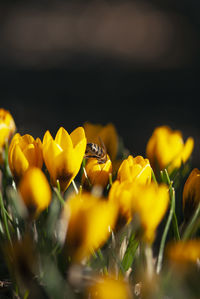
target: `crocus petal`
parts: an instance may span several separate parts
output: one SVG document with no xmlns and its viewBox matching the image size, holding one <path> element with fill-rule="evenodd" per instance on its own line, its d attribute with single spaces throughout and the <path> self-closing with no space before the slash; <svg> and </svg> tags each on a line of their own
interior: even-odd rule
<svg viewBox="0 0 200 299">
<path fill-rule="evenodd" d="M 54 160 L 61 152 L 63 152 L 62 148 L 53 140 L 46 143 L 44 144 L 43 149 L 43 156 L 45 164 L 50 174 L 53 179 L 53 180 L 55 184 L 55 180 L 57 172 L 57 167 Z"/>
<path fill-rule="evenodd" d="M 61 126 L 57 133 L 55 138 L 55 142 L 60 145 L 60 147 L 64 150 L 68 150 L 66 149 L 71 148 L 73 147 L 72 142 L 70 136 L 66 130 L 62 127 Z"/>
<path fill-rule="evenodd" d="M 48 143 L 48 142 L 53 140 L 53 138 L 48 129 L 44 135 L 43 140 L 43 145 L 47 143 Z"/>
<path fill-rule="evenodd" d="M 19 177 L 21 177 L 24 172 L 28 169 L 29 165 L 29 164 L 26 158 L 18 144 L 16 144 L 13 149 L 12 156 L 12 161 L 13 165 L 15 165 L 14 171 L 16 176 Z"/>
</svg>

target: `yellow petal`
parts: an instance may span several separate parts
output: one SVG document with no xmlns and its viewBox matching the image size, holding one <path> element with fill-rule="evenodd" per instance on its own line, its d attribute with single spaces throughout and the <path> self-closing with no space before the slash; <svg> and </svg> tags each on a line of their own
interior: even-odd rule
<svg viewBox="0 0 200 299">
<path fill-rule="evenodd" d="M 72 148 L 73 147 L 72 142 L 70 136 L 66 130 L 62 127 L 60 127 L 57 133 L 55 138 L 55 142 L 60 145 L 60 147 L 64 150 L 68 150 L 68 148 Z"/>
<path fill-rule="evenodd" d="M 44 135 L 43 140 L 42 144 L 43 142 L 43 145 L 47 143 L 48 143 L 48 142 L 53 140 L 53 138 L 48 129 Z"/>
<path fill-rule="evenodd" d="M 29 164 L 25 156 L 21 150 L 21 149 L 18 144 L 16 144 L 13 149 L 12 156 L 12 162 L 14 166 L 15 164 L 14 171 L 14 175 L 18 177 L 21 177 L 28 168 L 29 166 Z"/>
<path fill-rule="evenodd" d="M 46 143 L 44 143 L 43 148 L 43 155 L 44 161 L 50 175 L 54 182 L 55 183 L 56 183 L 57 167 L 55 163 L 55 158 L 62 152 L 63 152 L 62 148 L 53 140 Z"/>
<path fill-rule="evenodd" d="M 87 141 L 86 140 L 84 129 L 81 127 L 79 127 L 73 131 L 70 135 L 73 144 L 74 150 L 74 154 L 76 158 L 77 162 L 75 163 L 78 165 L 80 165 L 79 168 L 80 169 L 81 164 L 85 153 Z"/>
</svg>

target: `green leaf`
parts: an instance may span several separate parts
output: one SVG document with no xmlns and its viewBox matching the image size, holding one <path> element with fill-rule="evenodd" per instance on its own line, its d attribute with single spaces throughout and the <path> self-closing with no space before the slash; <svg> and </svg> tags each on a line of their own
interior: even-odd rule
<svg viewBox="0 0 200 299">
<path fill-rule="evenodd" d="M 130 237 L 128 245 L 124 256 L 122 262 L 122 266 L 125 272 L 130 268 L 134 260 L 136 251 L 138 247 L 139 241 L 135 239 L 135 233 L 132 233 Z"/>
</svg>

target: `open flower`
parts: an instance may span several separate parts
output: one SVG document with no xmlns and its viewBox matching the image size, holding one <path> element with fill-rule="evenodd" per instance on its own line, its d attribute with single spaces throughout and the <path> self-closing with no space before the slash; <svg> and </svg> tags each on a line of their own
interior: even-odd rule
<svg viewBox="0 0 200 299">
<path fill-rule="evenodd" d="M 186 162 L 190 156 L 193 150 L 194 145 L 194 141 L 192 137 L 189 137 L 184 144 L 181 132 L 176 130 L 175 132 L 167 126 L 160 126 L 155 129 L 147 144 L 146 151 L 148 157 L 152 166 L 153 166 L 155 170 L 158 165 L 160 169 L 167 167 L 169 174 L 175 169 L 180 167 L 182 163 Z"/>
<path fill-rule="evenodd" d="M 82 184 L 87 188 L 88 183 L 88 179 L 92 186 L 94 185 L 98 185 L 102 187 L 103 189 L 108 183 L 109 179 L 109 175 L 112 174 L 112 163 L 108 155 L 107 154 L 107 159 L 105 163 L 98 163 L 98 160 L 95 158 L 90 158 L 87 162 L 85 168 L 86 173 L 83 173 L 82 180 Z M 87 178 L 86 176 L 87 174 Z"/>
<path fill-rule="evenodd" d="M 66 203 L 65 210 L 65 215 L 68 216 L 69 214 L 68 226 L 66 238 L 66 247 L 69 255 L 76 261 L 80 261 L 84 258 L 89 256 L 93 252 L 103 245 L 106 241 L 111 233 L 111 229 L 114 227 L 116 219 L 116 206 L 105 200 L 94 196 L 89 193 L 83 193 L 80 195 L 71 196 Z"/>
<path fill-rule="evenodd" d="M 143 233 L 143 237 L 146 243 L 151 243 L 154 241 L 156 229 L 163 218 L 167 210 L 169 202 L 169 194 L 167 186 L 163 184 L 159 185 L 153 183 L 144 186 L 136 184 L 132 189 L 132 201 L 131 199 L 133 215 L 138 214 L 140 223 Z"/>
<path fill-rule="evenodd" d="M 2 163 L 2 157 L 3 147 L 5 146 L 6 142 L 8 142 L 11 137 L 14 133 L 16 129 L 15 123 L 13 118 L 9 111 L 6 110 L 2 108 L 0 110 L 0 163 Z"/>
<path fill-rule="evenodd" d="M 123 161 L 119 168 L 117 176 L 117 179 L 121 182 L 128 180 L 134 182 L 132 181 L 136 181 L 139 183 L 143 184 L 147 184 L 151 182 L 151 167 L 148 159 L 145 159 L 141 156 L 137 156 L 134 158 L 133 156 L 129 155 L 127 159 L 123 160 Z"/>
<path fill-rule="evenodd" d="M 23 175 L 29 168 L 34 166 L 37 167 L 42 168 L 43 163 L 42 150 L 42 146 L 41 141 L 38 137 L 36 140 L 30 135 L 28 134 L 21 136 L 18 132 L 13 138 L 10 145 L 8 155 L 9 165 L 12 173 L 16 181 L 18 182 L 19 180 Z"/>
<path fill-rule="evenodd" d="M 44 161 L 51 178 L 51 182 L 53 186 L 57 186 L 57 179 L 60 182 L 61 190 L 66 190 L 67 188 L 78 173 L 85 153 L 86 145 L 86 139 L 84 129 L 81 127 L 76 128 L 70 135 L 68 133 L 62 126 L 58 131 L 54 140 L 49 131 L 46 131 L 43 140 L 43 153 Z"/>
<path fill-rule="evenodd" d="M 190 220 L 189 219 L 193 214 L 195 211 L 195 210 L 200 202 L 200 171 L 196 168 L 194 169 L 193 169 L 186 181 L 184 186 L 183 193 L 183 212 L 186 220 Z"/>
<path fill-rule="evenodd" d="M 30 169 L 26 171 L 19 184 L 19 192 L 23 201 L 27 208 L 29 212 L 31 217 L 35 217 L 36 216 L 42 211 L 48 207 L 51 201 L 51 190 L 48 182 L 46 177 L 42 171 L 42 170 L 36 167 L 31 167 Z"/>
<path fill-rule="evenodd" d="M 99 124 L 92 124 L 88 122 L 87 121 L 84 125 L 85 132 L 87 139 L 88 142 L 96 143 L 100 146 L 102 145 L 101 142 L 102 140 L 108 153 L 112 161 L 116 159 L 118 148 L 118 138 L 116 130 L 113 124 L 111 123 L 110 123 L 105 126 L 103 126 Z"/>
<path fill-rule="evenodd" d="M 132 297 L 131 293 L 131 289 L 128 283 L 121 279 L 117 279 L 113 277 L 109 276 L 105 276 L 100 278 L 95 280 L 97 281 L 88 288 L 89 298 L 94 299 L 131 299 Z"/>
</svg>

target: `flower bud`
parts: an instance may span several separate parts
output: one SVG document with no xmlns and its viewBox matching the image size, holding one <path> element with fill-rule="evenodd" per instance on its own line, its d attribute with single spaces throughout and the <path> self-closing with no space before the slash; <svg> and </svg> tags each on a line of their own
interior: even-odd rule
<svg viewBox="0 0 200 299">
<path fill-rule="evenodd" d="M 128 158 L 123 161 L 118 171 L 117 179 L 121 182 L 122 182 L 126 180 L 133 181 L 131 182 L 136 181 L 139 183 L 143 184 L 147 184 L 151 182 L 151 167 L 148 159 L 145 159 L 141 156 L 136 156 L 134 159 L 133 156 L 129 155 Z"/>
</svg>

